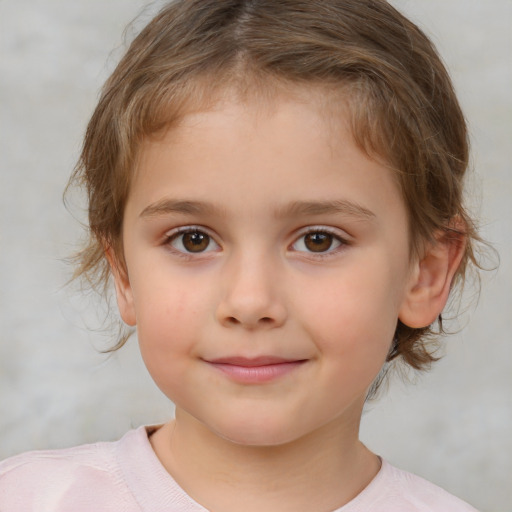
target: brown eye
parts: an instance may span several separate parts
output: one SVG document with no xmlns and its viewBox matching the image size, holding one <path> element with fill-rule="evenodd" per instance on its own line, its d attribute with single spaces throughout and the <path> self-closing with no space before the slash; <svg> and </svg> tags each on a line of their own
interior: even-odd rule
<svg viewBox="0 0 512 512">
<path fill-rule="evenodd" d="M 215 250 L 220 246 L 205 232 L 198 230 L 191 230 L 175 234 L 170 239 L 170 245 L 175 249 L 183 253 L 200 253 Z"/>
<path fill-rule="evenodd" d="M 333 253 L 339 248 L 347 244 L 343 238 L 326 230 L 319 229 L 317 230 L 312 230 L 299 237 L 292 246 L 293 251 L 312 254 Z"/>
<path fill-rule="evenodd" d="M 324 252 L 330 249 L 333 243 L 334 236 L 330 234 L 323 232 L 313 232 L 315 233 L 310 233 L 304 236 L 304 244 L 307 249 L 312 252 Z"/>
<path fill-rule="evenodd" d="M 191 232 L 183 234 L 183 245 L 186 250 L 190 252 L 201 252 L 205 250 L 208 246 L 210 242 L 210 238 L 207 234 L 200 232 Z"/>
</svg>

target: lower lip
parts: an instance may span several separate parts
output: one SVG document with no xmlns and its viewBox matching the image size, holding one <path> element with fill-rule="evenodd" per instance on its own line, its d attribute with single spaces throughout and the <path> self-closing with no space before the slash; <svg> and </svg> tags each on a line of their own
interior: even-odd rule
<svg viewBox="0 0 512 512">
<path fill-rule="evenodd" d="M 232 364 L 220 363 L 208 363 L 222 372 L 236 382 L 247 384 L 257 384 L 269 382 L 276 380 L 289 374 L 296 370 L 307 361 L 304 360 L 257 366 L 244 366 Z"/>
</svg>

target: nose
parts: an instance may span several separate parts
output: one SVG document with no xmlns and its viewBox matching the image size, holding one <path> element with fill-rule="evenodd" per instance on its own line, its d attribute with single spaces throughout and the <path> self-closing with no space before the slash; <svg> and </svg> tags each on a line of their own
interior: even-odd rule
<svg viewBox="0 0 512 512">
<path fill-rule="evenodd" d="M 225 327 L 242 327 L 249 330 L 278 328 L 286 322 L 287 312 L 283 298 L 283 294 L 278 271 L 273 264 L 264 258 L 248 257 L 250 258 L 238 258 L 228 263 L 222 275 L 222 295 L 216 311 L 217 320 Z"/>
</svg>

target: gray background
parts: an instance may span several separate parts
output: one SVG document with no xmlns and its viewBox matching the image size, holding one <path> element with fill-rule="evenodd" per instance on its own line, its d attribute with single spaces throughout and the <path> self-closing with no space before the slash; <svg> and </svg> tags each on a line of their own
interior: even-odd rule
<svg viewBox="0 0 512 512">
<path fill-rule="evenodd" d="M 97 326 L 97 298 L 63 286 L 72 272 L 64 260 L 79 243 L 79 222 L 63 207 L 61 193 L 76 159 L 85 125 L 96 101 L 99 87 L 117 60 L 123 47 L 122 29 L 145 7 L 142 24 L 151 14 L 143 0 L 93 0 L 72 2 L 63 0 L 0 0 L 0 443 L 0 458 L 30 449 L 68 446 L 89 441 L 115 439 L 133 426 L 161 421 L 172 415 L 172 406 L 156 389 L 139 360 L 135 340 L 109 358 L 97 352 L 110 342 Z M 512 511 L 512 293 L 512 128 L 512 0 L 394 0 L 394 4 L 407 13 L 431 35 L 449 67 L 469 122 L 473 144 L 473 167 L 477 170 L 470 187 L 471 204 L 482 220 L 482 232 L 502 254 L 499 271 L 485 275 L 478 307 L 471 306 L 458 324 L 465 329 L 447 340 L 445 358 L 428 374 L 405 386 L 396 378 L 385 397 L 369 407 L 363 419 L 362 437 L 369 446 L 395 464 L 424 476 L 474 504 L 483 512 Z M 72 206 L 73 216 L 83 218 L 80 208 Z"/>
</svg>

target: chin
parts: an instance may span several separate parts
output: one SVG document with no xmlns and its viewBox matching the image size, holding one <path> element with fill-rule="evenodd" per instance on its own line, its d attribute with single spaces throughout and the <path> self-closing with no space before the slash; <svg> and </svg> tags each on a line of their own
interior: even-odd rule
<svg viewBox="0 0 512 512">
<path fill-rule="evenodd" d="M 258 419 L 250 418 L 242 418 L 237 421 L 230 422 L 229 424 L 225 423 L 218 425 L 211 429 L 218 436 L 234 444 L 242 446 L 265 447 L 280 446 L 292 442 L 301 437 L 301 433 L 295 428 L 291 428 L 289 424 L 283 425 L 274 418 L 269 419 L 260 417 Z"/>
</svg>

